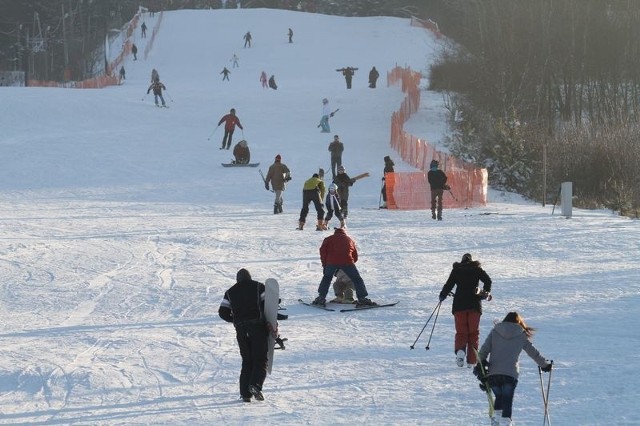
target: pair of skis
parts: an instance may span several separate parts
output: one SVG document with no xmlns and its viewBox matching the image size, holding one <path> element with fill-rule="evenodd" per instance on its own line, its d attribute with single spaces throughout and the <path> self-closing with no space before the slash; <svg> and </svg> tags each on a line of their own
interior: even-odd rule
<svg viewBox="0 0 640 426">
<path fill-rule="evenodd" d="M 344 308 L 339 310 L 339 312 L 349 312 L 365 310 L 369 309 L 378 308 L 389 307 L 394 306 L 400 302 L 398 301 L 395 302 L 375 305 L 367 305 L 359 307 Z M 304 305 L 327 311 L 336 311 L 336 309 L 321 305 L 315 305 L 311 303 L 305 301 L 301 299 L 297 300 Z"/>
</svg>

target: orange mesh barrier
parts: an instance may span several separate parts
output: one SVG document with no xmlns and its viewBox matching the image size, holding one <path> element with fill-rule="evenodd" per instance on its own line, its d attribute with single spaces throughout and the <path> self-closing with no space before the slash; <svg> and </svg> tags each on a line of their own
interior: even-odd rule
<svg viewBox="0 0 640 426">
<path fill-rule="evenodd" d="M 430 208 L 430 189 L 426 178 L 430 163 L 434 159 L 439 161 L 440 167 L 446 174 L 448 178 L 447 184 L 452 188 L 443 199 L 444 208 L 469 207 L 486 205 L 487 198 L 488 176 L 486 169 L 480 168 L 437 150 L 431 144 L 404 131 L 403 125 L 418 108 L 420 101 L 420 95 L 419 86 L 421 75 L 406 68 L 395 67 L 387 76 L 387 85 L 400 83 L 406 95 L 398 110 L 392 114 L 390 144 L 400 155 L 404 161 L 422 171 L 417 173 L 395 173 L 393 178 L 394 186 L 390 185 L 387 177 L 387 186 L 388 208 L 404 209 L 419 209 Z M 390 203 L 391 196 L 395 202 Z M 412 184 L 416 187 L 409 188 Z M 421 176 L 420 180 L 417 175 Z"/>
</svg>

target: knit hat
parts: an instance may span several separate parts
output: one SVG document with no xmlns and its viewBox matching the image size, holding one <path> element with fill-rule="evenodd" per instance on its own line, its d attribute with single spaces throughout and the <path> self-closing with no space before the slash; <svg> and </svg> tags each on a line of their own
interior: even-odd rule
<svg viewBox="0 0 640 426">
<path fill-rule="evenodd" d="M 323 168 L 320 168 L 318 173 L 319 177 L 323 178 L 322 177 L 324 176 L 325 172 Z"/>
<path fill-rule="evenodd" d="M 467 263 L 472 261 L 472 257 L 471 254 L 467 253 L 465 253 L 462 257 L 461 263 Z"/>
<path fill-rule="evenodd" d="M 338 166 L 337 170 L 340 174 L 340 172 L 345 172 L 345 170 L 344 166 Z"/>
<path fill-rule="evenodd" d="M 236 276 L 236 280 L 238 283 L 247 281 L 251 281 L 251 276 L 248 270 L 247 270 L 243 268 L 238 271 Z"/>
<path fill-rule="evenodd" d="M 278 153 L 275 157 L 275 161 L 280 161 L 281 159 L 281 155 L 279 154 Z"/>
</svg>

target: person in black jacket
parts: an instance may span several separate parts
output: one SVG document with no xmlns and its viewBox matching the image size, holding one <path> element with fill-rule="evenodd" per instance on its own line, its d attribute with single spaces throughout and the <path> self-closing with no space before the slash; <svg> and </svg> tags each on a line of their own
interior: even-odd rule
<svg viewBox="0 0 640 426">
<path fill-rule="evenodd" d="M 236 330 L 236 335 L 242 359 L 242 364 L 239 383 L 241 399 L 245 402 L 250 402 L 252 396 L 259 400 L 263 400 L 262 387 L 267 374 L 268 330 L 264 314 L 265 287 L 263 283 L 252 280 L 249 271 L 243 268 L 237 272 L 236 283 L 226 291 L 223 298 L 218 311 L 220 317 L 227 322 L 233 322 Z"/>
<path fill-rule="evenodd" d="M 383 179 L 382 177 L 383 185 L 381 191 L 382 204 L 381 204 L 380 208 L 387 208 L 387 197 L 386 174 L 389 173 L 394 173 L 394 163 L 390 156 L 384 156 L 384 164 L 385 164 L 383 172 Z"/>
<path fill-rule="evenodd" d="M 449 188 L 446 183 L 447 181 L 447 176 L 443 171 L 439 169 L 439 162 L 436 160 L 432 160 L 430 164 L 430 169 L 427 175 L 431 191 L 431 205 L 432 219 L 442 220 L 442 202 L 444 190 Z"/>
<path fill-rule="evenodd" d="M 452 312 L 454 316 L 456 332 L 455 336 L 454 349 L 456 356 L 456 363 L 461 368 L 464 364 L 465 352 L 467 361 L 469 367 L 473 367 L 476 363 L 476 357 L 474 349 L 478 350 L 479 340 L 479 325 L 482 312 L 481 300 L 491 300 L 490 294 L 492 281 L 488 275 L 482 268 L 479 261 L 473 261 L 471 254 L 467 253 L 462 256 L 461 263 L 454 262 L 450 276 L 440 292 L 439 298 L 442 303 L 456 285 L 456 290 L 453 296 Z M 484 283 L 483 289 L 479 290 L 479 281 Z"/>
<path fill-rule="evenodd" d="M 369 75 L 369 88 L 376 88 L 376 84 L 377 80 L 379 77 L 379 73 L 375 67 L 375 66 L 370 70 Z"/>
</svg>

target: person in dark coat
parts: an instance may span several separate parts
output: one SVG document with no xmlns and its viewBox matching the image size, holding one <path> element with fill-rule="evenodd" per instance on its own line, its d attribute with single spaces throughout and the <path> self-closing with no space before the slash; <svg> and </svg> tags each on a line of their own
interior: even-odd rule
<svg viewBox="0 0 640 426">
<path fill-rule="evenodd" d="M 350 67 L 346 67 L 344 68 L 339 69 L 336 71 L 342 72 L 343 76 L 344 76 L 347 88 L 347 89 L 351 89 L 352 83 L 352 79 L 355 73 L 355 70 L 359 69 L 358 68 Z"/>
<path fill-rule="evenodd" d="M 293 31 L 290 27 L 288 30 L 288 37 L 289 43 L 290 43 L 294 42 L 292 41 L 293 35 Z"/>
<path fill-rule="evenodd" d="M 385 164 L 383 172 L 383 179 L 382 177 L 383 185 L 381 191 L 382 203 L 381 208 L 387 208 L 387 197 L 386 174 L 389 173 L 394 173 L 394 163 L 390 156 L 384 156 L 384 164 Z"/>
<path fill-rule="evenodd" d="M 236 125 L 243 131 L 243 127 L 240 122 L 240 121 L 236 115 L 236 111 L 234 108 L 230 108 L 230 113 L 223 116 L 219 121 L 218 126 L 220 126 L 224 121 L 225 125 L 225 133 L 222 142 L 222 147 L 219 149 L 230 149 L 231 144 L 233 135 Z"/>
<path fill-rule="evenodd" d="M 264 314 L 265 288 L 264 284 L 253 280 L 248 270 L 243 268 L 237 272 L 235 284 L 225 292 L 218 311 L 220 318 L 234 324 L 242 362 L 239 384 L 241 398 L 245 402 L 250 402 L 252 396 L 259 400 L 263 400 L 262 388 L 267 374 L 268 340 L 269 330 Z"/>
<path fill-rule="evenodd" d="M 467 253 L 462 256 L 461 263 L 455 262 L 449 277 L 439 295 L 439 300 L 443 302 L 455 286 L 456 290 L 453 296 L 452 312 L 454 316 L 456 331 L 454 345 L 454 352 L 456 356 L 456 363 L 461 368 L 464 364 L 465 355 L 470 367 L 476 364 L 477 360 L 474 349 L 478 350 L 479 340 L 479 326 L 482 309 L 481 300 L 490 300 L 490 294 L 492 281 L 488 275 L 482 268 L 480 262 L 473 260 L 471 254 Z M 483 290 L 479 291 L 479 282 L 483 282 Z"/>
<path fill-rule="evenodd" d="M 147 91 L 147 95 L 152 89 L 154 94 L 155 106 L 159 106 L 158 99 L 159 97 L 162 103 L 162 106 L 166 106 L 166 104 L 162 94 L 162 90 L 166 90 L 166 86 L 158 80 L 155 80 L 149 87 Z"/>
<path fill-rule="evenodd" d="M 131 51 L 134 57 L 134 61 L 137 60 L 137 55 L 138 49 L 134 42 L 131 47 Z"/>
<path fill-rule="evenodd" d="M 250 151 L 247 142 L 244 140 L 240 140 L 234 147 L 233 154 L 235 158 L 235 164 L 248 164 L 250 161 Z"/>
<path fill-rule="evenodd" d="M 275 90 L 277 90 L 277 84 L 276 84 L 274 75 L 271 75 L 271 76 L 268 81 L 268 83 L 269 87 Z"/>
<path fill-rule="evenodd" d="M 449 188 L 447 185 L 447 176 L 443 171 L 439 169 L 439 162 L 436 160 L 432 160 L 430 164 L 430 169 L 427 176 L 431 191 L 431 205 L 432 219 L 442 220 L 442 203 L 444 190 Z"/>
<path fill-rule="evenodd" d="M 347 235 L 344 228 L 336 228 L 334 234 L 324 239 L 320 248 L 320 256 L 323 269 L 323 276 L 318 289 L 318 295 L 312 303 L 316 305 L 326 306 L 326 299 L 332 279 L 338 270 L 342 270 L 349 278 L 353 282 L 356 292 L 357 299 L 356 306 L 371 306 L 377 304 L 368 298 L 368 292 L 365 284 L 356 266 L 358 259 L 358 253 L 355 242 Z"/>
<path fill-rule="evenodd" d="M 496 324 L 487 337 L 479 351 L 479 357 L 481 362 L 488 365 L 488 383 L 495 396 L 494 415 L 491 420 L 493 424 L 511 425 L 513 399 L 519 376 L 519 356 L 523 350 L 532 358 L 543 372 L 551 372 L 553 363 L 545 359 L 533 345 L 531 339 L 535 330 L 527 326 L 521 316 L 515 311 L 507 314 L 501 323 Z M 479 369 L 474 367 L 474 374 L 481 375 Z"/>
<path fill-rule="evenodd" d="M 349 187 L 354 184 L 356 180 L 349 177 L 344 166 L 339 166 L 337 169 L 337 174 L 333 181 L 338 187 L 338 194 L 340 199 L 342 214 L 345 220 L 347 218 L 348 214 Z"/>
<path fill-rule="evenodd" d="M 119 77 L 121 81 L 126 79 L 126 72 L 123 65 L 120 69 L 119 72 Z"/>
<path fill-rule="evenodd" d="M 146 38 L 146 33 L 147 27 L 145 22 L 143 22 L 141 26 L 141 38 Z"/>
<path fill-rule="evenodd" d="M 220 74 L 223 74 L 223 81 L 225 80 L 230 81 L 229 78 L 230 70 L 229 70 L 225 67 L 223 67 L 223 69 Z"/>
<path fill-rule="evenodd" d="M 377 80 L 379 77 L 379 73 L 374 66 L 370 71 L 369 74 L 369 88 L 376 88 L 376 84 Z"/>
<path fill-rule="evenodd" d="M 336 218 L 340 221 L 340 227 L 343 228 L 346 226 L 344 218 L 342 214 L 340 203 L 340 199 L 337 190 L 337 186 L 333 183 L 329 185 L 327 196 L 326 195 L 325 204 L 327 211 L 324 221 L 323 228 L 324 230 L 328 229 L 329 222 L 335 213 Z"/>
<path fill-rule="evenodd" d="M 338 135 L 334 135 L 334 139 L 329 145 L 328 150 L 330 153 L 331 168 L 332 174 L 332 179 L 335 179 L 337 172 L 337 167 L 342 166 L 342 154 L 344 150 L 344 145 L 340 140 Z"/>
<path fill-rule="evenodd" d="M 249 49 L 251 46 L 252 35 L 251 34 L 248 30 L 247 32 L 243 37 L 244 41 L 245 39 L 244 48 L 246 48 L 248 44 Z"/>
</svg>

